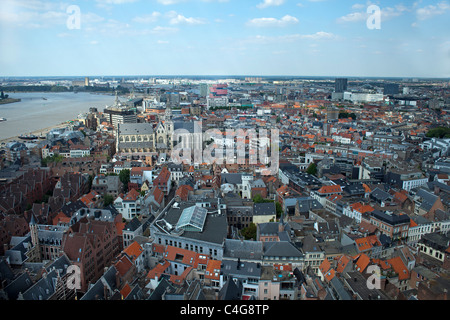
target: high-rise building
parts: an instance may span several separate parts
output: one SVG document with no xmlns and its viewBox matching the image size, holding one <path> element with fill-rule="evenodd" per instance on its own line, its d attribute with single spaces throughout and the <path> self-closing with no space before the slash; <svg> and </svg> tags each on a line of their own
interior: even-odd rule
<svg viewBox="0 0 450 320">
<path fill-rule="evenodd" d="M 200 86 L 200 96 L 206 98 L 209 92 L 209 87 L 207 83 L 201 83 Z"/>
<path fill-rule="evenodd" d="M 342 93 L 347 90 L 348 86 L 348 79 L 346 78 L 336 78 L 335 81 L 335 92 L 338 93 Z"/>
<path fill-rule="evenodd" d="M 388 83 L 384 84 L 384 89 L 383 93 L 386 95 L 394 95 L 399 93 L 399 85 L 397 84 L 391 83 Z"/>
<path fill-rule="evenodd" d="M 120 102 L 116 92 L 116 97 L 115 104 L 104 109 L 104 113 L 107 117 L 109 123 L 111 123 L 117 130 L 118 124 L 129 123 L 137 123 L 137 118 L 136 109 L 134 106 L 130 106 L 124 105 Z"/>
</svg>

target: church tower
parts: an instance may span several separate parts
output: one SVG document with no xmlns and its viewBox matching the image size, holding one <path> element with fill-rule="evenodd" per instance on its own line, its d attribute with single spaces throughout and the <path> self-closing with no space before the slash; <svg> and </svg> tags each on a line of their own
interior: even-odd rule
<svg viewBox="0 0 450 320">
<path fill-rule="evenodd" d="M 39 241 L 38 232 L 38 226 L 33 214 L 32 213 L 31 218 L 29 224 L 31 238 L 32 250 L 30 250 L 31 255 L 30 256 L 32 262 L 41 261 L 41 254 Z"/>
<path fill-rule="evenodd" d="M 172 119 L 173 115 L 172 114 L 172 110 L 170 106 L 167 106 L 165 112 L 165 120 L 164 125 L 166 129 L 166 136 L 167 146 L 171 148 L 173 148 L 172 139 L 174 131 L 174 125 Z"/>
</svg>

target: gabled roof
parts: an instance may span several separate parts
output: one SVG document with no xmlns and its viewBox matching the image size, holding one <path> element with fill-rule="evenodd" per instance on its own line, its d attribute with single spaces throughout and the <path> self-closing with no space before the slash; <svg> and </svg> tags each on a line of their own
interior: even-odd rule
<svg viewBox="0 0 450 320">
<path fill-rule="evenodd" d="M 387 260 L 388 263 L 393 267 L 394 271 L 398 274 L 399 280 L 405 280 L 410 278 L 410 273 L 408 269 L 405 265 L 402 260 L 398 255 L 397 257 L 390 259 Z"/>
<path fill-rule="evenodd" d="M 171 246 L 167 246 L 166 250 L 163 256 L 164 259 L 168 261 L 177 261 L 180 263 L 188 265 L 193 267 L 196 268 L 198 264 L 199 260 L 199 254 L 193 251 L 188 250 Z"/>
<path fill-rule="evenodd" d="M 167 167 L 163 167 L 160 173 L 155 179 L 153 182 L 154 185 L 158 185 L 165 184 L 169 181 L 171 174 Z"/>
<path fill-rule="evenodd" d="M 124 255 L 119 258 L 119 259 L 114 265 L 117 270 L 118 271 L 120 276 L 125 276 L 129 270 L 133 267 L 133 264 L 129 257 L 125 255 Z"/>
<path fill-rule="evenodd" d="M 209 279 L 218 280 L 219 280 L 220 276 L 221 265 L 221 261 L 217 260 L 208 260 L 205 272 L 205 278 Z"/>
<path fill-rule="evenodd" d="M 139 198 L 140 194 L 138 191 L 133 188 L 123 197 L 123 201 L 135 201 Z"/>
<path fill-rule="evenodd" d="M 366 254 L 362 253 L 356 257 L 356 270 L 360 272 L 361 273 L 363 273 L 365 269 L 366 269 L 370 262 L 370 259 Z"/>
<path fill-rule="evenodd" d="M 157 186 L 153 189 L 153 196 L 156 202 L 161 205 L 162 202 L 164 198 L 164 194 L 162 190 Z"/>
<path fill-rule="evenodd" d="M 342 187 L 339 185 L 332 185 L 330 186 L 322 186 L 317 192 L 322 194 L 335 193 L 341 193 L 342 191 Z"/>
<path fill-rule="evenodd" d="M 138 242 L 134 241 L 127 247 L 123 251 L 133 262 L 142 254 L 144 250 L 143 249 Z"/>
<path fill-rule="evenodd" d="M 372 235 L 370 236 L 369 236 L 362 238 L 355 239 L 355 242 L 359 251 L 361 252 L 369 250 L 376 246 L 381 246 L 381 244 L 378 239 L 376 235 Z"/>
<path fill-rule="evenodd" d="M 322 274 L 325 274 L 329 269 L 330 271 L 331 265 L 328 259 L 326 257 L 319 266 L 320 272 L 321 270 Z"/>
<path fill-rule="evenodd" d="M 336 271 L 339 273 L 345 272 L 344 271 L 348 264 L 351 260 L 347 255 L 341 255 L 337 261 Z"/>
</svg>

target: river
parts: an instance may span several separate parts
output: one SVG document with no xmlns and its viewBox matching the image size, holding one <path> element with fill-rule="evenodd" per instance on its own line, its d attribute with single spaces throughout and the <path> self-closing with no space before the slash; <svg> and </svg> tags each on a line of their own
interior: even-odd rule
<svg viewBox="0 0 450 320">
<path fill-rule="evenodd" d="M 18 102 L 0 105 L 0 118 L 6 118 L 7 120 L 0 123 L 0 140 L 9 138 L 57 125 L 66 121 L 76 119 L 79 114 L 88 112 L 90 107 L 96 107 L 99 111 L 103 111 L 106 106 L 114 104 L 115 99 L 114 95 L 95 94 L 80 92 L 76 94 L 72 93 L 48 93 L 44 92 L 22 93 L 4 92 L 11 98 L 22 99 Z"/>
</svg>

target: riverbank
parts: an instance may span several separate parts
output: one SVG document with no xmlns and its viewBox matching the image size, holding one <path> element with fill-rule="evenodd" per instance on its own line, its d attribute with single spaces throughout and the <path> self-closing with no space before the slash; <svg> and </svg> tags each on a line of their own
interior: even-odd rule
<svg viewBox="0 0 450 320">
<path fill-rule="evenodd" d="M 49 132 L 54 129 L 64 128 L 68 126 L 68 121 L 62 123 L 45 128 L 29 132 L 25 132 L 22 134 L 27 135 L 34 135 L 38 137 L 42 135 L 45 136 Z M 7 143 L 14 141 L 24 142 L 28 140 L 26 140 L 20 139 L 19 136 L 15 136 L 7 138 L 3 139 L 0 139 L 0 144 Z M 42 140 L 38 138 L 37 140 Z"/>
<path fill-rule="evenodd" d="M 1 99 L 0 101 L 0 105 L 11 103 L 20 102 L 21 100 L 22 99 L 7 98 L 5 99 Z"/>
</svg>

